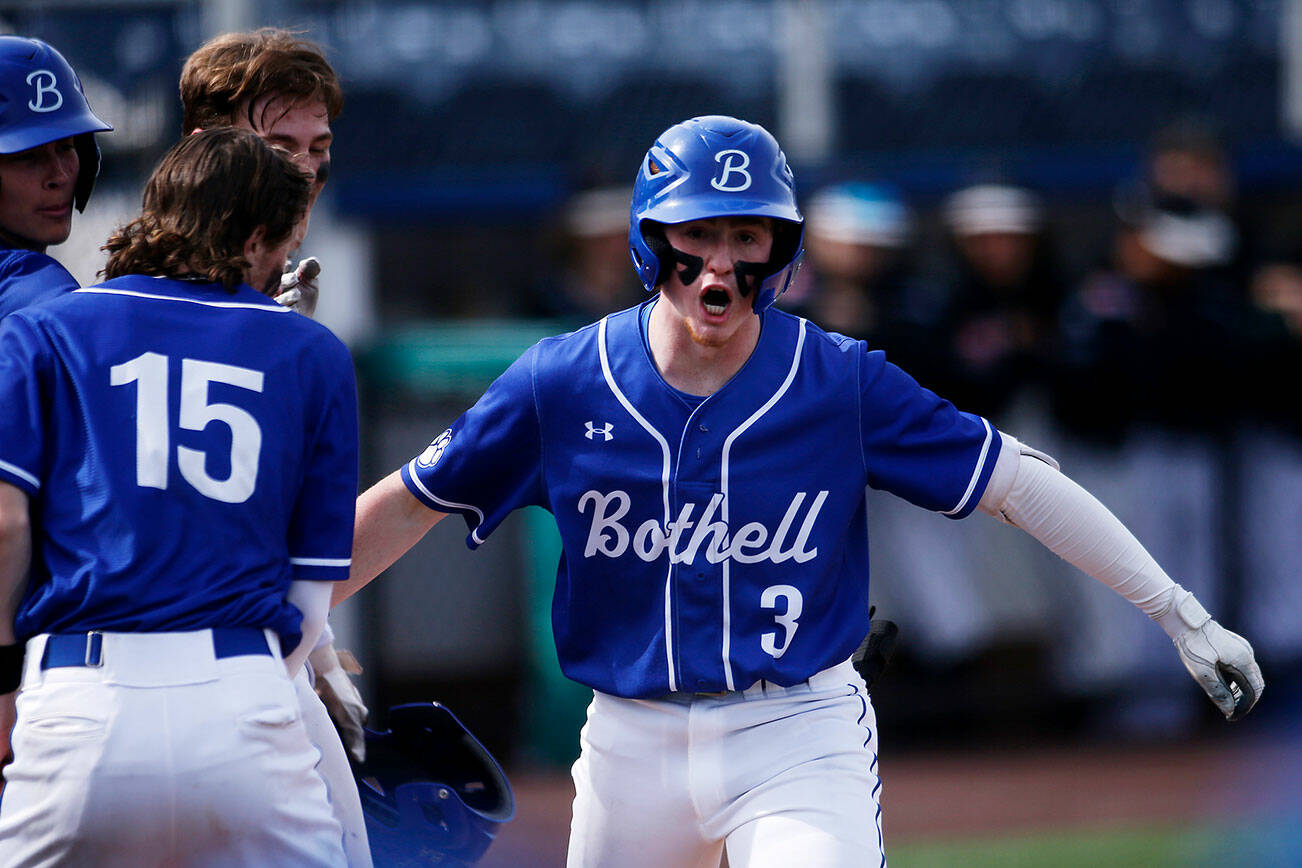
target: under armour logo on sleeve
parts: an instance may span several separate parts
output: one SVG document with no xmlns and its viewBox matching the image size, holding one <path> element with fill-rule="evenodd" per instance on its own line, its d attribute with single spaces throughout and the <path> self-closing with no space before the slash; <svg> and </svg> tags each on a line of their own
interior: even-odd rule
<svg viewBox="0 0 1302 868">
<path fill-rule="evenodd" d="M 609 441 L 613 439 L 613 423 L 605 423 L 604 427 L 600 428 L 596 428 L 594 421 L 589 421 L 585 423 L 586 430 L 585 437 L 590 440 L 594 440 L 598 434 L 605 441 Z"/>
<path fill-rule="evenodd" d="M 57 86 L 57 78 L 54 73 L 48 70 L 41 69 L 30 72 L 26 78 L 26 82 L 34 87 L 35 93 L 34 99 L 29 101 L 27 107 L 34 112 L 45 113 L 55 111 L 61 107 L 63 102 L 63 97 Z"/>
</svg>

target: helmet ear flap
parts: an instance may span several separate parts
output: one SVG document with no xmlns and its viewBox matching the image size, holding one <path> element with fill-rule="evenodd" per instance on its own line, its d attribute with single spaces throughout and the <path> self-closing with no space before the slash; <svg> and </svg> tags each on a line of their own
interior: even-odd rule
<svg viewBox="0 0 1302 868">
<path fill-rule="evenodd" d="M 642 225 L 642 236 L 646 246 L 655 258 L 655 275 L 652 285 L 657 286 L 668 278 L 676 262 L 676 255 L 672 246 L 668 241 L 662 224 L 655 221 L 644 221 Z"/>
<path fill-rule="evenodd" d="M 74 146 L 79 159 L 79 170 L 74 186 L 74 205 L 79 212 L 83 213 L 95 183 L 101 166 L 101 153 L 93 133 L 83 133 L 74 137 Z"/>
</svg>

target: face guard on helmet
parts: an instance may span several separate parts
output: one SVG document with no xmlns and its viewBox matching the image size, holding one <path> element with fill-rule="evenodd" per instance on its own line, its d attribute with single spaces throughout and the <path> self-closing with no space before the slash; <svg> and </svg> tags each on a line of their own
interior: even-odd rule
<svg viewBox="0 0 1302 868">
<path fill-rule="evenodd" d="M 74 202 L 79 212 L 84 209 L 99 171 L 100 153 L 93 134 L 113 129 L 92 113 L 77 75 L 61 54 L 51 46 L 39 40 L 12 36 L 0 36 L 0 154 L 13 154 L 57 140 L 72 137 L 81 164 L 74 186 Z"/>
<path fill-rule="evenodd" d="M 501 825 L 514 816 L 515 802 L 508 780 L 497 761 L 448 709 L 437 703 L 412 703 L 392 707 L 388 713 L 389 730 L 366 730 L 366 761 L 352 766 L 361 799 L 372 856 L 377 866 L 471 865 L 483 856 Z"/>
<path fill-rule="evenodd" d="M 675 265 L 683 265 L 685 278 L 701 263 L 685 259 L 666 242 L 662 225 L 718 217 L 768 217 L 774 220 L 774 239 L 770 261 L 763 263 L 737 262 L 738 289 L 744 297 L 754 292 L 753 309 L 758 313 L 771 306 L 792 281 L 802 255 L 803 218 L 795 203 L 793 174 L 775 138 L 761 126 L 726 116 L 703 116 L 680 123 L 663 132 L 645 156 L 635 182 L 630 211 L 629 243 L 635 269 L 648 292 L 667 279 Z"/>
</svg>

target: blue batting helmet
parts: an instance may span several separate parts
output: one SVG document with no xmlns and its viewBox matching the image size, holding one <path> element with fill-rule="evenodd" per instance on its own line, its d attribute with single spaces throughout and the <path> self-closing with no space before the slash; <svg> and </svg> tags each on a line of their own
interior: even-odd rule
<svg viewBox="0 0 1302 868">
<path fill-rule="evenodd" d="M 490 753 L 447 708 L 437 703 L 412 703 L 392 707 L 388 713 L 389 730 L 366 730 L 366 760 L 352 768 L 358 784 L 372 857 L 377 868 L 402 868 L 420 865 L 461 866 L 474 864 L 489 847 L 501 824 L 512 819 L 515 809 L 514 796 L 504 772 Z"/>
<path fill-rule="evenodd" d="M 79 78 L 63 56 L 51 46 L 39 40 L 14 36 L 0 36 L 0 154 L 12 154 L 64 138 L 72 137 L 79 157 L 80 169 L 74 187 L 74 201 L 79 211 L 84 209 L 99 171 L 100 153 L 94 137 L 95 132 L 109 131 L 113 128 L 93 114 L 86 99 Z"/>
<path fill-rule="evenodd" d="M 644 158 L 634 186 L 630 211 L 629 242 L 634 265 L 645 288 L 650 292 L 668 276 L 674 264 L 672 249 L 664 239 L 662 225 L 725 216 L 758 216 L 774 218 L 774 242 L 771 257 L 752 277 L 758 288 L 752 306 L 757 313 L 771 305 L 790 283 L 802 256 L 803 218 L 795 202 L 793 174 L 776 139 L 764 127 L 727 116 L 702 116 L 679 123 L 661 134 Z M 746 295 L 751 287 L 739 279 L 739 289 Z"/>
</svg>

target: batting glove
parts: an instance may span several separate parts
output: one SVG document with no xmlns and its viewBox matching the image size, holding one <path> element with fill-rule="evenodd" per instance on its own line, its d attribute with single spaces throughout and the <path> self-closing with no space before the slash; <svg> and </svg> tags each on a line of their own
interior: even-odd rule
<svg viewBox="0 0 1302 868">
<path fill-rule="evenodd" d="M 892 658 L 898 636 L 898 627 L 894 622 L 884 619 L 874 619 L 875 606 L 871 606 L 869 611 L 870 629 L 851 658 L 853 666 L 863 679 L 867 690 L 871 691 L 875 682 L 881 675 Z"/>
<path fill-rule="evenodd" d="M 273 300 L 306 316 L 312 317 L 316 309 L 319 293 L 317 281 L 321 268 L 319 261 L 314 257 L 309 257 L 302 260 L 296 268 L 289 269 L 281 276 L 281 291 Z"/>
<path fill-rule="evenodd" d="M 365 761 L 365 725 L 369 712 L 349 674 L 360 674 L 363 670 L 352 654 L 345 650 L 336 650 L 331 642 L 314 648 L 308 658 L 315 675 L 314 686 L 339 734 L 345 748 L 356 763 Z"/>
<path fill-rule="evenodd" d="M 1239 720 L 1249 712 L 1258 700 L 1264 688 L 1264 679 L 1249 642 L 1241 636 L 1224 628 L 1214 620 L 1193 595 L 1181 589 L 1171 609 L 1156 619 L 1171 636 L 1184 666 L 1229 721 Z"/>
</svg>

